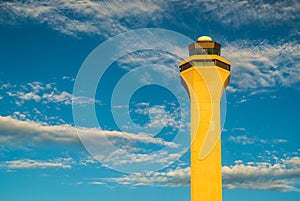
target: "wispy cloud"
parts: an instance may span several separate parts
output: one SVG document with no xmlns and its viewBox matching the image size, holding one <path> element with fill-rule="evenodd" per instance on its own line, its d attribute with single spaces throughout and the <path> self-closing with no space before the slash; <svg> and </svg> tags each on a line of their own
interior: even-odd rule
<svg viewBox="0 0 300 201">
<path fill-rule="evenodd" d="M 72 159 L 70 158 L 57 158 L 57 159 L 46 161 L 36 160 L 28 159 L 24 159 L 14 160 L 2 162 L 0 164 L 0 168 L 4 168 L 9 170 L 26 169 L 38 169 L 55 168 L 59 168 L 68 169 L 72 167 L 71 164 Z"/>
<path fill-rule="evenodd" d="M 168 50 L 172 50 L 172 52 L 165 52 L 161 50 L 155 49 L 157 50 L 146 50 L 145 48 L 152 46 L 150 43 L 157 41 L 154 37 L 148 41 L 144 41 L 143 44 L 134 44 L 140 51 L 135 52 L 125 55 L 122 59 L 118 60 L 118 63 L 122 68 L 131 70 L 134 67 L 142 66 L 144 65 L 159 64 L 162 66 L 155 66 L 155 70 L 158 72 L 165 72 L 165 76 L 169 76 L 174 77 L 174 70 L 178 70 L 178 65 L 181 60 L 188 57 L 188 53 L 184 43 L 181 47 L 177 44 L 171 44 L 167 42 L 160 44 L 161 47 L 165 47 L 164 51 Z"/>
<path fill-rule="evenodd" d="M 180 115 L 188 115 L 188 112 L 187 114 L 180 110 L 181 108 L 177 106 L 170 101 L 170 102 L 166 103 L 162 103 L 160 106 L 156 105 L 150 107 L 150 104 L 145 102 L 141 103 L 135 104 L 135 108 L 131 109 L 130 112 L 135 113 L 141 115 L 149 115 L 150 121 L 146 123 L 146 124 L 142 126 L 150 131 L 150 129 L 156 130 L 157 129 L 161 129 L 168 126 L 173 128 L 174 129 L 179 129 L 179 128 L 188 130 L 189 124 L 188 122 L 184 122 L 179 120 Z M 168 109 L 166 105 L 167 105 L 168 103 L 169 109 Z M 170 105 L 174 107 L 170 108 Z M 181 114 L 181 112 L 183 113 L 185 114 Z"/>
<path fill-rule="evenodd" d="M 244 24 L 257 23 L 281 24 L 288 21 L 290 22 L 299 18 L 300 3 L 296 0 L 272 1 L 259 0 L 249 1 L 230 0 L 222 1 L 198 0 L 191 4 L 190 8 L 191 6 L 199 9 L 200 5 L 203 11 L 203 7 L 204 9 L 203 13 L 209 13 L 208 17 L 214 15 L 214 20 L 221 22 L 225 24 L 231 24 L 235 26 L 239 26 Z"/>
<path fill-rule="evenodd" d="M 161 8 L 155 2 L 147 1 L 97 1 L 83 0 L 79 1 L 75 0 L 68 0 L 38 1 L 31 0 L 29 1 L 11 1 L 1 2 L 1 12 L 0 23 L 19 23 L 22 21 L 31 20 L 37 23 L 46 23 L 53 29 L 68 35 L 76 36 L 80 33 L 97 34 L 107 37 L 128 30 L 128 24 L 133 26 L 143 24 L 148 15 L 154 13 Z"/>
<path fill-rule="evenodd" d="M 0 140 L 1 144 L 14 144 L 21 141 L 23 145 L 27 142 L 30 143 L 27 145 L 37 145 L 44 142 L 67 143 L 79 143 L 79 138 L 76 129 L 84 133 L 91 138 L 95 138 L 99 139 L 99 136 L 108 137 L 114 138 L 111 140 L 123 142 L 124 140 L 128 140 L 130 142 L 138 142 L 148 144 L 150 143 L 158 145 L 173 147 L 178 146 L 174 143 L 165 141 L 159 138 L 152 138 L 145 134 L 134 134 L 116 131 L 104 131 L 94 128 L 76 128 L 69 125 L 51 125 L 43 124 L 39 122 L 28 121 L 23 121 L 14 119 L 9 116 L 4 117 L 0 116 Z"/>
<path fill-rule="evenodd" d="M 28 20 L 38 23 L 46 23 L 53 29 L 66 34 L 76 36 L 80 33 L 98 34 L 106 38 L 130 29 L 145 27 L 148 23 L 157 24 L 163 19 L 170 21 L 179 21 L 174 18 L 183 13 L 192 13 L 196 19 L 200 21 L 207 20 L 214 20 L 224 24 L 238 26 L 255 22 L 263 24 L 282 24 L 288 21 L 296 23 L 299 18 L 299 12 L 300 6 L 297 0 L 272 1 L 272 2 L 262 0 L 250 1 L 241 1 L 235 0 L 217 1 L 199 0 L 191 2 L 181 1 L 171 1 L 169 2 L 161 0 L 151 1 L 147 0 L 139 1 L 117 1 L 65 0 L 61 1 L 57 0 L 48 1 L 44 0 L 39 2 L 31 0 L 29 1 L 5 1 L 0 3 L 1 12 L 0 19 L 0 23 L 19 23 Z M 183 20 L 181 27 L 188 27 Z"/>
<path fill-rule="evenodd" d="M 260 190 L 283 191 L 300 191 L 296 186 L 300 183 L 300 157 L 294 157 L 292 158 L 278 160 L 278 162 L 273 164 L 268 162 L 249 162 L 244 164 L 241 160 L 237 161 L 235 165 L 229 166 L 225 166 L 222 168 L 223 176 L 223 187 L 229 189 L 241 189 Z M 168 170 L 164 172 L 148 172 L 144 174 L 129 174 L 122 177 L 104 179 L 100 182 L 112 182 L 124 185 L 138 186 L 142 185 L 147 186 L 188 186 L 190 183 L 190 167 L 178 168 L 174 170 Z"/>
<path fill-rule="evenodd" d="M 124 177 L 114 178 L 110 178 L 104 180 L 107 182 L 112 182 L 117 183 L 122 185 L 143 186 L 154 186 L 152 185 L 159 186 L 188 186 L 190 182 L 189 176 L 190 168 L 179 168 L 174 170 L 170 170 L 166 172 L 148 172 L 145 174 L 135 174 L 125 175 Z"/>
<path fill-rule="evenodd" d="M 241 41 L 234 44 L 231 44 L 223 48 L 223 56 L 231 61 L 232 61 L 232 77 L 231 81 L 232 85 L 236 87 L 236 89 L 240 91 L 251 90 L 255 91 L 270 87 L 279 86 L 284 86 L 288 87 L 296 85 L 299 85 L 300 79 L 300 68 L 299 64 L 300 50 L 300 46 L 297 41 L 282 44 L 272 45 L 264 42 L 260 44 L 251 44 L 255 42 L 243 42 Z"/>
<path fill-rule="evenodd" d="M 77 97 L 66 91 L 61 91 L 57 88 L 56 84 L 52 83 L 45 84 L 40 82 L 28 82 L 30 83 L 15 85 L 17 84 L 3 84 L 3 89 L 2 93 L 6 93 L 7 97 L 12 97 L 15 99 L 15 103 L 19 106 L 21 106 L 27 102 L 25 101 L 31 101 L 40 102 L 43 104 L 47 104 L 51 103 L 67 105 L 76 104 L 80 105 L 84 105 L 96 103 L 100 103 L 100 101 L 93 98 L 87 97 Z"/>
<path fill-rule="evenodd" d="M 191 2 L 174 1 L 170 2 L 160 1 L 95 1 L 85 0 L 79 1 L 75 0 L 67 1 L 52 0 L 54 1 L 9 1 L 1 2 L 0 22 L 13 24 L 29 20 L 38 23 L 46 23 L 52 28 L 66 34 L 76 36 L 82 33 L 97 34 L 107 38 L 130 29 L 143 28 L 149 23 L 155 24 L 159 22 L 157 19 L 166 19 L 170 22 L 180 8 L 178 15 L 182 13 L 197 13 L 195 18 L 203 21 L 203 19 L 220 21 L 226 25 L 231 24 L 237 25 L 258 22 L 262 22 L 263 25 L 271 23 L 275 23 L 286 24 L 286 22 L 296 23 L 299 19 L 300 4 L 297 0 L 274 1 L 270 2 L 262 0 L 250 1 L 239 1 L 235 0 L 219 1 L 212 1 L 202 0 Z M 283 43 L 271 44 L 263 41 L 237 41 L 228 45 L 224 44 L 223 52 L 223 56 L 232 61 L 232 75 L 231 79 L 232 87 L 227 91 L 235 91 L 256 90 L 262 87 L 287 86 L 299 85 L 300 76 L 299 58 L 300 46 L 298 41 L 289 41 L 285 38 Z M 163 58 L 167 61 L 172 60 L 172 65 L 177 65 L 176 60 L 172 55 L 148 52 L 141 55 L 136 54 L 128 55 L 120 64 L 125 67 L 130 63 L 134 62 L 139 64 L 150 63 L 155 63 Z M 55 94 L 59 97 L 44 96 L 52 100 L 59 101 L 64 100 L 64 103 L 70 103 L 67 92 L 63 94 Z M 26 100 L 30 99 L 38 101 L 42 98 L 35 95 L 37 94 L 24 93 L 18 95 Z M 184 57 L 186 50 L 177 47 L 173 45 L 174 54 L 179 55 Z M 180 27 L 187 26 L 182 21 Z M 243 99 L 242 103 L 248 99 Z"/>
<path fill-rule="evenodd" d="M 247 145 L 253 144 L 255 143 L 268 144 L 272 144 L 285 143 L 288 141 L 285 139 L 271 139 L 273 140 L 266 139 L 262 139 L 255 136 L 253 137 L 249 137 L 245 135 L 241 135 L 239 136 L 230 136 L 229 135 L 228 140 L 238 144 Z"/>
<path fill-rule="evenodd" d="M 110 154 L 103 160 L 102 161 L 106 164 L 110 164 L 114 167 L 122 167 L 122 165 L 124 170 L 128 169 L 125 166 L 137 168 L 131 165 L 133 165 L 142 166 L 146 164 L 150 166 L 152 166 L 157 169 L 161 169 L 165 167 L 167 167 L 176 161 L 178 161 L 181 156 L 185 153 L 185 151 L 176 153 L 171 153 L 167 151 L 163 151 L 152 153 L 145 153 L 141 154 L 133 153 L 129 153 L 123 149 L 118 149 Z M 145 172 L 145 170 L 141 170 L 139 168 L 137 172 Z M 133 170 L 127 170 L 127 171 L 131 172 Z M 146 167 L 144 168 L 148 168 L 150 167 Z"/>
</svg>

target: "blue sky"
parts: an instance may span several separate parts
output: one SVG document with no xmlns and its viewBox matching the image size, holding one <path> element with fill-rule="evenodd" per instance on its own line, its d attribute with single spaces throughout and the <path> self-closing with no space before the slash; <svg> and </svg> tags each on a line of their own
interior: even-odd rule
<svg viewBox="0 0 300 201">
<path fill-rule="evenodd" d="M 223 201 L 251 200 L 298 201 L 300 196 L 300 156 L 298 119 L 300 95 L 299 36 L 300 3 L 296 0 L 272 1 L 238 1 L 234 0 L 216 1 L 201 0 L 197 1 L 109 1 L 44 0 L 40 1 L 0 1 L 0 8 L 0 167 L 0 200 L 104 200 L 108 201 L 125 200 L 189 200 L 189 152 L 181 137 L 189 138 L 187 95 L 181 86 L 177 66 L 181 59 L 187 57 L 189 41 L 206 34 L 222 45 L 222 56 L 232 62 L 231 81 L 220 107 L 226 108 L 225 121 L 222 133 Z M 106 70 L 96 86 L 95 96 L 84 96 L 75 88 L 80 70 L 92 51 L 100 45 L 113 43 L 120 37 L 124 39 L 116 50 L 123 53 L 130 48 L 137 50 L 116 58 L 108 67 L 101 65 L 108 59 L 98 53 L 95 72 Z M 129 44 L 124 43 L 134 37 L 137 29 L 154 28 L 172 31 L 165 35 L 155 36 Z M 80 125 L 76 120 L 77 116 L 72 113 L 72 108 L 82 109 L 91 107 L 95 109 L 95 113 L 101 130 L 91 123 L 89 113 L 80 113 Z M 174 35 L 187 39 L 172 42 Z M 90 142 L 95 152 L 86 147 Z M 104 144 L 108 140 L 115 149 Z M 86 85 L 93 80 L 86 77 Z M 153 50 L 148 47 L 164 47 Z M 140 86 L 133 92 L 134 86 Z"/>
</svg>

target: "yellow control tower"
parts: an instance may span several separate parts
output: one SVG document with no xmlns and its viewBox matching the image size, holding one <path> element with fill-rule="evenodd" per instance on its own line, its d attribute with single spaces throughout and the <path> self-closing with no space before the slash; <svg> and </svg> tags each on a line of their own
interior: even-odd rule
<svg viewBox="0 0 300 201">
<path fill-rule="evenodd" d="M 191 104 L 191 201 L 222 201 L 222 178 L 221 165 L 220 112 L 220 102 L 224 89 L 229 84 L 230 70 L 231 63 L 220 56 L 221 49 L 220 44 L 213 42 L 211 38 L 207 36 L 198 37 L 198 41 L 189 45 L 189 55 L 190 57 L 180 63 L 180 74 L 186 85 L 189 93 Z"/>
</svg>

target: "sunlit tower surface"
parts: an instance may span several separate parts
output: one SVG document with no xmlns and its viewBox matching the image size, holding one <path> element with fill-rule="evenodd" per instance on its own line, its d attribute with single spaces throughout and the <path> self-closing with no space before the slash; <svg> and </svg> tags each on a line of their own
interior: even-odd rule
<svg viewBox="0 0 300 201">
<path fill-rule="evenodd" d="M 198 41 L 189 45 L 189 57 L 180 63 L 180 74 L 185 83 L 189 93 L 191 104 L 191 201 L 222 201 L 222 183 L 221 160 L 221 141 L 220 134 L 221 130 L 220 121 L 220 102 L 224 89 L 229 84 L 230 70 L 230 62 L 220 56 L 221 51 L 220 44 L 213 42 L 211 38 L 206 36 L 198 37 Z"/>
</svg>

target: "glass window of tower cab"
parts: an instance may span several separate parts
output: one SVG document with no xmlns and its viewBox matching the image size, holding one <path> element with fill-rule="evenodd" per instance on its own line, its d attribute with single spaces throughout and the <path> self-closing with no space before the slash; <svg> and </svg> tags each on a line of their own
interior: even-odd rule
<svg viewBox="0 0 300 201">
<path fill-rule="evenodd" d="M 221 47 L 219 43 L 213 42 L 211 38 L 207 36 L 203 36 L 198 38 L 197 42 L 193 43 L 189 45 L 189 56 L 196 55 L 210 54 L 219 55 L 219 57 L 221 53 L 220 49 Z"/>
</svg>

